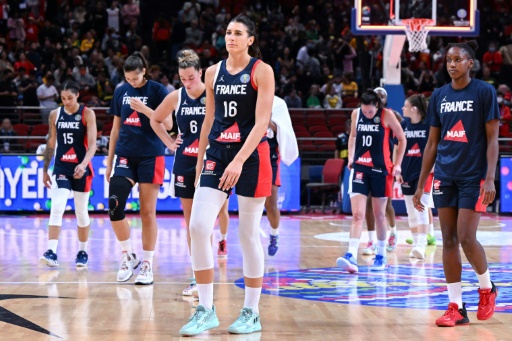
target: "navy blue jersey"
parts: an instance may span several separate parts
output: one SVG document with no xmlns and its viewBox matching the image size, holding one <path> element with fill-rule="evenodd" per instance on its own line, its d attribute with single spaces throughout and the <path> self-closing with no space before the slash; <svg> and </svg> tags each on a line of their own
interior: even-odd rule
<svg viewBox="0 0 512 341">
<path fill-rule="evenodd" d="M 487 141 L 485 127 L 486 122 L 500 118 L 500 116 L 495 89 L 489 83 L 474 78 L 463 90 L 454 90 L 450 83 L 435 90 L 429 102 L 428 109 L 428 117 L 430 125 L 441 129 L 441 134 L 438 146 L 434 172 L 436 178 L 459 180 L 484 179 L 487 169 Z"/>
<path fill-rule="evenodd" d="M 369 173 L 370 172 L 377 172 L 386 175 L 391 173 L 393 166 L 390 151 L 391 150 L 390 143 L 391 132 L 390 128 L 383 125 L 382 118 L 387 113 L 380 108 L 372 119 L 367 118 L 359 108 L 357 112 L 356 135 L 355 150 L 353 164 L 353 168 L 358 171 Z"/>
<path fill-rule="evenodd" d="M 204 120 L 205 112 L 205 108 L 206 92 L 203 92 L 198 98 L 194 99 L 189 97 L 184 86 L 179 91 L 178 99 L 179 103 L 175 110 L 175 115 L 179 132 L 182 136 L 183 142 L 175 153 L 175 159 L 173 169 L 173 174 L 186 175 L 195 175 L 198 152 L 199 140 L 202 125 Z"/>
<path fill-rule="evenodd" d="M 429 136 L 429 125 L 423 121 L 413 124 L 409 118 L 405 118 L 401 123 L 407 141 L 405 153 L 401 164 L 403 181 L 410 182 L 418 179 L 420 174 L 424 150 Z M 395 138 L 395 144 L 397 144 L 397 140 Z"/>
<path fill-rule="evenodd" d="M 76 166 L 84 160 L 88 148 L 87 127 L 83 112 L 85 107 L 80 105 L 77 112 L 70 114 L 66 113 L 63 107 L 58 108 L 55 122 L 56 128 L 57 143 L 55 155 L 54 174 L 61 174 L 69 176 L 73 176 Z M 86 169 L 84 176 L 92 175 L 90 164 Z"/>
<path fill-rule="evenodd" d="M 149 80 L 145 85 L 140 88 L 134 88 L 128 83 L 121 86 L 115 90 L 114 96 L 111 102 L 110 113 L 121 118 L 121 126 L 115 152 L 117 155 L 128 156 L 148 157 L 164 155 L 165 147 L 163 143 L 155 133 L 150 125 L 150 119 L 145 115 L 130 108 L 130 100 L 133 96 L 139 98 L 145 105 L 154 110 L 161 103 L 168 93 L 166 89 L 162 84 Z"/>
<path fill-rule="evenodd" d="M 244 143 L 255 124 L 255 112 L 257 97 L 257 87 L 254 82 L 254 72 L 256 65 L 261 61 L 252 57 L 249 63 L 242 71 L 232 76 L 226 69 L 226 60 L 224 60 L 218 65 L 216 75 L 214 79 L 215 113 L 215 119 L 208 139 L 223 144 Z"/>
</svg>

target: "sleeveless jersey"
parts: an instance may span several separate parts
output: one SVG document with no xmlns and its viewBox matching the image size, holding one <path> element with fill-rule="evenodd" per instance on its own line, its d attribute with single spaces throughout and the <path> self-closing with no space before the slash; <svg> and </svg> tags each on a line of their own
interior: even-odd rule
<svg viewBox="0 0 512 341">
<path fill-rule="evenodd" d="M 203 92 L 198 98 L 194 99 L 189 97 L 184 86 L 179 91 L 178 99 L 179 103 L 175 110 L 175 114 L 178 130 L 182 135 L 183 142 L 176 151 L 173 169 L 173 174 L 186 175 L 195 175 L 198 152 L 199 140 L 202 125 L 204 120 L 205 110 L 206 92 Z"/>
<path fill-rule="evenodd" d="M 354 170 L 367 173 L 374 172 L 381 173 L 384 175 L 390 174 L 393 166 L 390 153 L 390 142 L 391 130 L 383 125 L 382 119 L 386 112 L 380 108 L 372 119 L 366 118 L 359 107 L 357 117 L 355 150 L 353 164 Z"/>
<path fill-rule="evenodd" d="M 57 111 L 56 121 L 55 122 L 56 126 L 57 144 L 55 154 L 55 161 L 53 174 L 60 175 L 73 176 L 76 166 L 84 160 L 88 147 L 86 122 L 83 113 L 85 106 L 80 105 L 78 111 L 72 114 L 68 114 L 64 111 L 64 107 L 60 107 Z M 87 166 L 84 176 L 92 175 L 92 171 L 91 164 Z"/>
<path fill-rule="evenodd" d="M 430 125 L 441 129 L 441 134 L 438 146 L 434 172 L 436 178 L 459 180 L 465 179 L 470 180 L 480 180 L 485 178 L 487 167 L 487 141 L 485 127 L 486 122 L 500 118 L 499 111 L 495 89 L 488 83 L 477 79 L 473 79 L 464 89 L 456 90 L 449 84 L 435 90 L 429 102 L 428 109 L 428 116 Z"/>
<path fill-rule="evenodd" d="M 420 174 L 424 150 L 429 136 L 429 126 L 424 121 L 414 124 L 411 122 L 410 118 L 405 118 L 401 123 L 407 141 L 405 154 L 404 155 L 401 166 L 402 170 L 402 176 L 405 182 L 410 182 L 418 179 Z"/>
<path fill-rule="evenodd" d="M 226 60 L 221 61 L 217 66 L 216 75 L 214 79 L 215 113 L 215 117 L 212 129 L 209 135 L 209 140 L 224 144 L 243 143 L 253 128 L 255 123 L 255 112 L 257 96 L 257 87 L 254 82 L 254 72 L 256 65 L 261 61 L 252 57 L 249 63 L 242 71 L 232 76 L 226 69 Z M 263 142 L 267 137 L 262 137 Z"/>
<path fill-rule="evenodd" d="M 161 103 L 168 93 L 165 87 L 159 83 L 149 80 L 142 88 L 134 88 L 128 83 L 121 86 L 115 90 L 114 96 L 111 102 L 110 113 L 121 118 L 121 126 L 115 152 L 118 155 L 125 156 L 146 157 L 164 156 L 165 146 L 150 126 L 150 119 L 145 115 L 130 108 L 130 99 L 134 97 L 139 98 L 145 105 L 154 110 Z"/>
</svg>

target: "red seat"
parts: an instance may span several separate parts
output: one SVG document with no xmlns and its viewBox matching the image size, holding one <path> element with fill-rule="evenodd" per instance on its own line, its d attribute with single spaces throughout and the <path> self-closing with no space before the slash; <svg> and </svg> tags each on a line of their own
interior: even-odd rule
<svg viewBox="0 0 512 341">
<path fill-rule="evenodd" d="M 318 150 L 318 151 L 327 152 L 334 152 L 336 149 L 335 141 L 329 140 L 318 140 L 320 141 L 315 141 L 316 146 Z"/>
<path fill-rule="evenodd" d="M 332 138 L 333 136 L 332 132 L 328 130 L 321 130 L 323 131 L 318 131 L 312 134 L 314 138 L 315 137 L 319 137 Z M 324 142 L 326 141 L 321 141 Z"/>
<path fill-rule="evenodd" d="M 360 102 L 357 98 L 356 100 L 348 101 L 344 101 L 343 103 L 343 107 L 346 108 L 351 108 L 351 109 L 359 107 Z"/>
<path fill-rule="evenodd" d="M 30 131 L 30 126 L 26 124 L 24 124 L 18 123 L 20 124 L 15 124 L 13 125 L 13 129 L 16 131 L 21 130 Z"/>
<path fill-rule="evenodd" d="M 334 116 L 329 116 L 328 121 L 329 126 L 338 125 L 344 125 L 347 120 L 347 116 L 345 115 L 336 115 Z"/>
<path fill-rule="evenodd" d="M 316 151 L 317 148 L 316 147 L 313 142 L 313 140 L 299 140 L 298 142 L 299 150 L 302 151 Z"/>
<path fill-rule="evenodd" d="M 295 131 L 295 135 L 297 138 L 302 137 L 311 137 L 311 135 L 308 131 L 304 130 L 305 131 Z"/>
<path fill-rule="evenodd" d="M 305 122 L 306 126 L 321 125 L 325 126 L 326 124 L 324 116 L 323 115 L 321 116 L 310 116 L 306 117 L 306 121 Z"/>
<path fill-rule="evenodd" d="M 336 135 L 340 134 L 345 131 L 345 125 L 334 125 L 330 127 L 331 132 L 336 136 Z"/>
<path fill-rule="evenodd" d="M 309 131 L 314 137 L 316 132 L 324 132 L 329 131 L 328 127 L 324 125 L 314 125 L 309 127 Z"/>
<path fill-rule="evenodd" d="M 298 126 L 293 126 L 293 128 L 296 133 L 298 132 L 305 131 L 307 132 L 307 129 L 302 125 L 296 125 Z"/>
<path fill-rule="evenodd" d="M 322 194 L 322 212 L 326 211 L 325 210 L 325 205 L 327 193 L 333 195 L 336 199 L 335 201 L 337 202 L 337 195 L 341 188 L 342 175 L 345 161 L 342 159 L 328 159 L 325 163 L 324 167 L 322 171 L 322 182 L 314 183 L 310 183 L 306 184 L 307 192 L 307 206 L 306 210 L 308 211 L 310 207 L 310 197 L 311 191 L 320 191 Z"/>
</svg>

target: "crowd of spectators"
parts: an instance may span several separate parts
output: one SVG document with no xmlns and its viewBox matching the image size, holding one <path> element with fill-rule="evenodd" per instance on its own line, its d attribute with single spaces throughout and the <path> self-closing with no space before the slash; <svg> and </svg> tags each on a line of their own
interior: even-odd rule
<svg viewBox="0 0 512 341">
<path fill-rule="evenodd" d="M 378 86 L 382 73 L 382 59 L 384 36 L 354 36 L 350 29 L 350 16 L 353 0 L 282 1 L 257 0 L 253 1 L 194 0 L 173 2 L 174 11 L 142 14 L 157 18 L 144 33 L 139 0 L 61 0 L 57 1 L 31 0 L 20 1 L 0 0 L 0 106 L 44 106 L 42 121 L 47 117 L 47 112 L 58 105 L 58 89 L 68 78 L 77 81 L 81 87 L 81 101 L 91 107 L 108 107 L 115 88 L 124 82 L 122 66 L 125 58 L 134 51 L 140 51 L 151 62 L 150 73 L 152 78 L 162 83 L 170 91 L 180 86 L 175 59 L 176 52 L 185 47 L 197 50 L 204 68 L 227 56 L 224 36 L 226 27 L 233 15 L 241 11 L 258 23 L 258 36 L 263 59 L 274 68 L 276 79 L 276 94 L 284 99 L 290 108 L 343 108 L 347 98 L 356 98 L 362 89 Z M 474 75 L 491 83 L 499 90 L 503 107 L 510 107 L 512 79 L 512 20 L 508 4 L 498 0 L 486 1 L 478 0 L 481 15 L 480 50 L 473 70 Z M 460 38 L 430 37 L 428 50 L 410 54 L 405 47 L 402 56 L 402 80 L 406 93 L 422 92 L 427 94 L 449 81 L 443 62 L 446 44 Z M 151 6 L 145 6 L 145 11 L 151 11 Z M 233 3 L 238 4 L 235 12 Z"/>
</svg>

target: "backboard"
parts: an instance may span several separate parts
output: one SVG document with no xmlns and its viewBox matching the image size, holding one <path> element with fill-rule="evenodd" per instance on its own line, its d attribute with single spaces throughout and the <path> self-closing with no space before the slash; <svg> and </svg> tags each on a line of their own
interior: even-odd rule
<svg viewBox="0 0 512 341">
<path fill-rule="evenodd" d="M 435 20 L 435 25 L 428 27 L 429 35 L 440 36 L 475 36 L 479 34 L 479 12 L 477 9 L 477 0 L 355 0 L 355 5 L 352 11 L 352 33 L 359 35 L 386 34 L 404 34 L 405 28 L 401 20 L 413 18 L 428 18 Z"/>
</svg>

